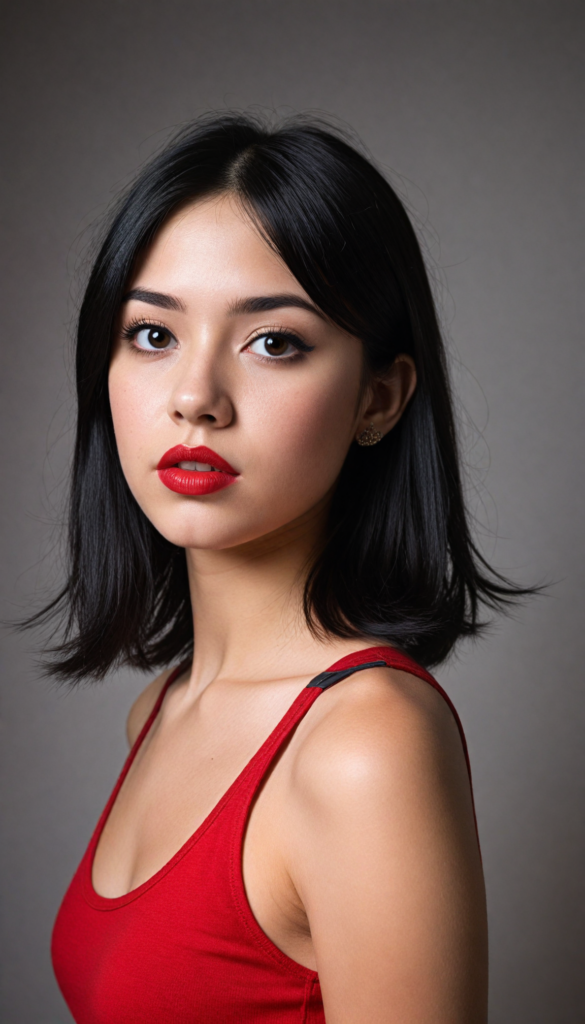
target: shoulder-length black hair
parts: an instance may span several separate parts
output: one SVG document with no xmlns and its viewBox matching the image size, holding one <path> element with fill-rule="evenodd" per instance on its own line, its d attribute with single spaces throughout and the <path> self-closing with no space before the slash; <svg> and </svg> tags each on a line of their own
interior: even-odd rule
<svg viewBox="0 0 585 1024">
<path fill-rule="evenodd" d="M 66 624 L 61 641 L 52 648 L 49 671 L 62 678 L 102 677 L 112 666 L 123 663 L 147 669 L 187 658 L 193 646 L 193 624 L 184 551 L 163 539 L 139 508 L 123 476 L 115 443 L 107 383 L 112 338 L 123 295 L 136 262 L 168 217 L 182 205 L 226 191 L 236 196 L 313 301 L 335 323 L 362 339 L 368 373 L 387 371 L 398 353 L 408 353 L 417 365 L 418 383 L 413 399 L 397 426 L 377 446 L 350 448 L 332 502 L 326 543 L 309 571 L 304 594 L 305 615 L 312 629 L 341 637 L 363 636 L 396 645 L 427 666 L 444 660 L 460 637 L 478 634 L 480 604 L 498 608 L 525 592 L 489 568 L 472 540 L 464 502 L 451 397 L 441 333 L 422 253 L 403 204 L 381 173 L 336 130 L 316 120 L 296 117 L 273 129 L 254 117 L 232 113 L 202 117 L 184 129 L 146 166 L 118 204 L 90 275 L 79 317 L 76 360 L 78 419 L 70 498 L 68 578 L 62 592 L 28 624 L 56 616 Z"/>
</svg>

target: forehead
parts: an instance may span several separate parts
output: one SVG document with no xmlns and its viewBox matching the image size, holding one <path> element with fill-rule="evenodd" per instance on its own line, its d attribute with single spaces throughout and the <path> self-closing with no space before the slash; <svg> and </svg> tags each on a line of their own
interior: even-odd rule
<svg viewBox="0 0 585 1024">
<path fill-rule="evenodd" d="M 304 291 L 284 262 L 263 239 L 258 229 L 236 198 L 230 194 L 198 201 L 182 209 L 171 217 L 162 227 L 144 256 L 133 278 L 132 285 L 142 284 L 175 294 L 185 294 L 204 291 L 208 293 L 257 291 L 259 284 L 305 296 Z"/>
</svg>

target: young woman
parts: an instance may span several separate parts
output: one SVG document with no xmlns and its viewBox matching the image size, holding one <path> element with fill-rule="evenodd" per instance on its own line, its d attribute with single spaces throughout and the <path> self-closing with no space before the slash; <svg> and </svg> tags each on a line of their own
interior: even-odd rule
<svg viewBox="0 0 585 1024">
<path fill-rule="evenodd" d="M 485 900 L 465 744 L 455 710 L 426 669 L 446 658 L 459 638 L 478 633 L 481 603 L 497 607 L 522 592 L 491 571 L 474 548 L 465 515 L 444 352 L 421 252 L 404 208 L 382 175 L 338 133 L 302 118 L 272 130 L 246 116 L 228 115 L 198 120 L 150 163 L 120 203 L 94 266 L 80 314 L 77 356 L 79 419 L 72 485 L 69 582 L 48 612 L 66 614 L 67 632 L 52 664 L 61 678 L 100 677 L 115 664 L 166 668 L 137 699 L 128 719 L 129 758 L 58 913 L 52 954 L 60 986 L 77 1024 L 223 1024 L 235 1022 L 358 1024 L 479 1024 L 486 1021 L 487 956 Z"/>
</svg>

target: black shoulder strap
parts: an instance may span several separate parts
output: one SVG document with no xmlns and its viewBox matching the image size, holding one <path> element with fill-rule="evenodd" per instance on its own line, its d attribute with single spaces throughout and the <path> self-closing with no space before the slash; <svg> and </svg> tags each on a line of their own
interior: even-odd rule
<svg viewBox="0 0 585 1024">
<path fill-rule="evenodd" d="M 307 684 L 307 688 L 319 688 L 324 690 L 334 685 L 345 678 L 358 671 L 375 667 L 388 667 L 386 662 L 381 660 L 361 664 L 336 671 L 326 671 L 321 673 L 315 677 Z"/>
</svg>

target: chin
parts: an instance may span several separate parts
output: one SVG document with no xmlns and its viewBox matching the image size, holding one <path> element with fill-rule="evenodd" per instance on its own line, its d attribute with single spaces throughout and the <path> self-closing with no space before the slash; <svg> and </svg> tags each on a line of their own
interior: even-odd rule
<svg viewBox="0 0 585 1024">
<path fill-rule="evenodd" d="M 314 505 L 314 501 L 301 506 L 294 501 L 291 508 L 275 508 L 272 502 L 262 507 L 247 510 L 223 507 L 202 502 L 192 503 L 193 499 L 189 499 L 174 509 L 164 509 L 149 510 L 143 505 L 143 510 L 156 529 L 173 545 L 187 549 L 218 551 L 235 549 L 273 535 L 299 521 Z"/>
<path fill-rule="evenodd" d="M 189 509 L 176 515 L 155 515 L 149 517 L 155 528 L 173 545 L 187 549 L 218 551 L 235 548 L 259 539 L 286 524 L 278 522 L 252 521 L 245 519 L 241 516 L 223 515 L 221 510 L 215 509 Z"/>
</svg>

